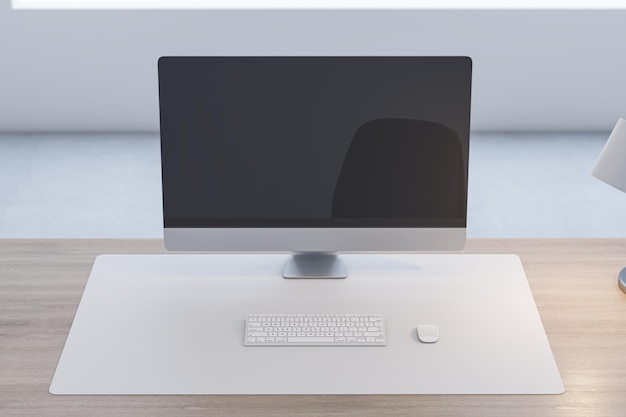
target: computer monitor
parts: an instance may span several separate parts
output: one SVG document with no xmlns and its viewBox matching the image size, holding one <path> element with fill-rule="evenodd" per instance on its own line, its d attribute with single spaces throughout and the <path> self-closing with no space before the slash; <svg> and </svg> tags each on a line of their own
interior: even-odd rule
<svg viewBox="0 0 626 417">
<path fill-rule="evenodd" d="M 467 57 L 336 57 L 163 57 L 158 60 L 165 247 L 170 250 L 201 251 L 287 251 L 295 253 L 283 276 L 288 277 L 343 277 L 347 274 L 334 254 L 338 252 L 404 252 L 424 250 L 455 250 L 464 247 L 466 230 L 471 80 L 471 59 Z"/>
</svg>

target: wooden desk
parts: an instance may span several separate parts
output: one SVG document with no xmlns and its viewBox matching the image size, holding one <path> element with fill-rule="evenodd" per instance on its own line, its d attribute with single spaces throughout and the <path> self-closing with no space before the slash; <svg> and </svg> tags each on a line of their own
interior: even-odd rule
<svg viewBox="0 0 626 417">
<path fill-rule="evenodd" d="M 520 255 L 566 388 L 566 394 L 554 396 L 143 396 L 86 396 L 58 397 L 48 394 L 48 388 L 95 256 L 102 253 L 164 253 L 161 240 L 0 240 L 0 416 L 7 416 L 278 416 L 379 416 L 383 415 L 416 416 L 626 416 L 626 295 L 617 288 L 617 273 L 626 263 L 626 239 L 485 239 L 469 240 L 465 253 L 515 253 Z"/>
</svg>

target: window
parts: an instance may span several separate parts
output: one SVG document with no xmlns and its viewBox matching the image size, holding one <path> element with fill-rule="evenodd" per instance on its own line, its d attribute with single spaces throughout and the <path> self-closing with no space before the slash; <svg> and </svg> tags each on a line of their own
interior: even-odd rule
<svg viewBox="0 0 626 417">
<path fill-rule="evenodd" d="M 323 9 L 499 9 L 621 9 L 626 8 L 626 0 L 545 0 L 541 1 L 533 0 L 12 0 L 13 8 L 18 9 Z"/>
</svg>

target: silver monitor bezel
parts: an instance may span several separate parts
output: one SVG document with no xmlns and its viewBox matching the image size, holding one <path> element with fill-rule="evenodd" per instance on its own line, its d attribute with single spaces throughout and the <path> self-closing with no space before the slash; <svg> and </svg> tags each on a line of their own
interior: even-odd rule
<svg viewBox="0 0 626 417">
<path fill-rule="evenodd" d="M 165 227 L 164 232 L 164 240 L 166 249 L 174 251 L 202 251 L 237 252 L 241 251 L 278 252 L 409 252 L 417 251 L 462 250 L 466 240 L 466 227 L 442 228 L 169 228 Z"/>
</svg>

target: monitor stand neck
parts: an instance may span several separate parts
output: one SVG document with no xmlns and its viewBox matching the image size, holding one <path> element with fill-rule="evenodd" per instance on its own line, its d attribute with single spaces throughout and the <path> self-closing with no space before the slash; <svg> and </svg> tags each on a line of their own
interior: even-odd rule
<svg viewBox="0 0 626 417">
<path fill-rule="evenodd" d="M 287 263 L 283 272 L 283 277 L 290 279 L 338 279 L 347 277 L 347 271 L 344 264 L 338 258 L 336 253 L 330 252 L 295 252 Z"/>
</svg>

